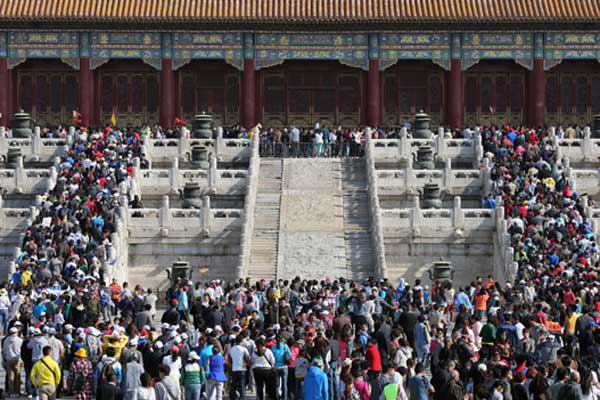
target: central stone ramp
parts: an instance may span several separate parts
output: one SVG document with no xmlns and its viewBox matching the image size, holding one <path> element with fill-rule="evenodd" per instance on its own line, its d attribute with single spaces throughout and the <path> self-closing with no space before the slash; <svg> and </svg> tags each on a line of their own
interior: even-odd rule
<svg viewBox="0 0 600 400">
<path fill-rule="evenodd" d="M 266 159 L 261 161 L 256 201 L 254 230 L 251 247 L 250 266 L 249 275 L 256 279 L 265 279 L 269 281 L 275 279 L 277 272 L 281 199 L 282 179 L 282 159 Z"/>
<path fill-rule="evenodd" d="M 284 159 L 283 188 L 281 200 L 281 222 L 279 236 L 279 252 L 278 277 L 288 279 L 298 276 L 304 279 L 315 279 L 347 277 L 344 232 L 344 219 L 341 165 L 339 159 Z"/>
</svg>

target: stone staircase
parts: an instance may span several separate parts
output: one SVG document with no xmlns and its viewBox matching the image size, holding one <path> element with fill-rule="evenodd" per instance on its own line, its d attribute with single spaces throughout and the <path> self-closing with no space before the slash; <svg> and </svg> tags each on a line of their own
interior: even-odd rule
<svg viewBox="0 0 600 400">
<path fill-rule="evenodd" d="M 256 202 L 254 228 L 252 239 L 249 268 L 249 275 L 256 279 L 263 279 L 270 280 L 275 279 L 277 274 L 281 200 L 283 165 L 283 159 L 261 159 Z"/>
<path fill-rule="evenodd" d="M 369 209 L 368 186 L 364 159 L 348 159 L 342 159 L 342 181 L 344 224 L 344 237 L 347 275 L 348 279 L 362 280 L 374 275 L 375 263 L 375 253 L 372 247 L 371 234 L 371 219 Z"/>
</svg>

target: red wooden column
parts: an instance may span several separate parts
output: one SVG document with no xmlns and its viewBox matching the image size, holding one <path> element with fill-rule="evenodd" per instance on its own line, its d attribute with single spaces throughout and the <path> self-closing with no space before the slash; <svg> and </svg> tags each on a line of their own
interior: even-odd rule
<svg viewBox="0 0 600 400">
<path fill-rule="evenodd" d="M 0 59 L 0 111 L 1 115 L 0 120 L 0 126 L 7 126 L 9 121 L 10 116 L 9 103 L 9 99 L 11 98 L 9 88 L 9 79 L 8 60 L 5 56 Z"/>
<path fill-rule="evenodd" d="M 255 60 L 247 57 L 244 61 L 244 68 L 242 76 L 242 125 L 248 129 L 253 128 L 256 124 L 256 81 Z"/>
<path fill-rule="evenodd" d="M 93 82 L 91 66 L 91 61 L 89 57 L 82 57 L 80 60 L 79 83 L 79 111 L 82 115 L 82 126 L 89 126 L 94 118 L 92 109 L 93 99 Z"/>
<path fill-rule="evenodd" d="M 544 126 L 545 120 L 545 112 L 546 108 L 545 101 L 545 84 L 544 61 L 543 59 L 533 59 L 533 69 L 530 73 L 530 83 L 529 87 L 530 93 L 529 97 L 530 105 L 528 109 L 530 110 L 530 116 L 529 121 L 532 126 L 537 127 Z"/>
<path fill-rule="evenodd" d="M 462 84 L 462 64 L 460 59 L 451 59 L 451 71 L 447 76 L 449 77 L 449 81 L 446 86 L 447 86 L 449 92 L 447 97 L 446 112 L 446 119 L 449 126 L 454 129 L 461 129 L 463 124 L 463 107 Z"/>
<path fill-rule="evenodd" d="M 381 119 L 381 101 L 379 59 L 370 59 L 369 63 L 368 80 L 367 85 L 368 89 L 367 96 L 367 125 L 374 128 L 380 125 Z"/>
<path fill-rule="evenodd" d="M 168 129 L 173 128 L 175 117 L 175 101 L 174 99 L 175 95 L 174 74 L 173 70 L 172 59 L 163 58 L 161 62 L 161 83 L 162 87 L 160 109 L 160 124 L 163 128 Z"/>
</svg>

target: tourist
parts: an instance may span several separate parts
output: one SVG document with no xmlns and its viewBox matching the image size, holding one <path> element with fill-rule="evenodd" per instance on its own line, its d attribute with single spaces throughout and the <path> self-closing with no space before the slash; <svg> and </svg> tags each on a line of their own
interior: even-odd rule
<svg viewBox="0 0 600 400">
<path fill-rule="evenodd" d="M 208 400 L 222 400 L 224 385 L 227 380 L 225 373 L 225 359 L 222 353 L 220 344 L 216 343 L 212 349 L 213 354 L 208 359 L 208 366 L 209 372 L 207 378 L 207 396 Z"/>
<path fill-rule="evenodd" d="M 171 371 L 169 366 L 162 364 L 158 367 L 159 379 L 155 387 L 156 391 L 156 400 L 179 400 L 181 397 L 181 389 L 179 383 L 179 381 L 174 379 L 171 375 Z"/>
<path fill-rule="evenodd" d="M 69 369 L 69 387 L 71 387 L 76 400 L 89 400 L 93 399 L 93 367 L 91 362 L 87 358 L 87 353 L 85 348 L 80 348 L 74 353 L 75 359 Z"/>
<path fill-rule="evenodd" d="M 133 400 L 155 400 L 156 398 L 155 390 L 152 386 L 152 379 L 150 375 L 146 372 L 141 375 L 140 380 L 141 386 L 137 386 L 135 390 Z"/>
<path fill-rule="evenodd" d="M 255 341 L 256 349 L 252 356 L 252 370 L 256 385 L 256 393 L 258 400 L 265 400 L 265 391 L 267 400 L 276 400 L 276 374 L 274 365 L 275 361 L 274 357 L 271 351 L 266 347 L 263 339 L 261 337 Z"/>
<path fill-rule="evenodd" d="M 184 387 L 185 399 L 188 400 L 199 400 L 201 396 L 201 386 L 206 382 L 204 371 L 199 364 L 200 358 L 196 352 L 193 351 L 188 354 L 188 359 L 186 365 L 182 368 L 180 381 L 182 386 Z"/>
<path fill-rule="evenodd" d="M 274 364 L 276 375 L 276 383 L 277 399 L 287 399 L 288 395 L 288 366 L 291 361 L 292 354 L 286 342 L 285 338 L 281 335 L 276 335 L 276 344 L 269 349 L 272 351 L 274 358 Z"/>
<path fill-rule="evenodd" d="M 61 379 L 61 371 L 59 365 L 51 357 L 51 346 L 44 346 L 42 350 L 42 356 L 34 365 L 30 375 L 33 387 L 37 389 L 40 400 L 55 400 L 57 397 L 57 392 Z"/>
<path fill-rule="evenodd" d="M 6 384 L 8 397 L 16 397 L 20 395 L 21 391 L 21 349 L 23 344 L 23 340 L 20 336 L 19 330 L 15 325 L 9 329 L 9 336 L 4 339 L 2 345 L 2 361 L 6 371 Z"/>
<path fill-rule="evenodd" d="M 308 371 L 304 379 L 303 392 L 303 400 L 328 400 L 329 398 L 328 379 L 326 374 L 321 370 L 325 367 L 322 358 L 317 357 L 312 361 L 312 365 Z"/>
<path fill-rule="evenodd" d="M 135 397 L 136 389 L 139 385 L 141 377 L 144 372 L 144 368 L 140 362 L 141 361 L 140 356 L 134 352 L 129 355 L 129 362 L 127 362 L 125 370 L 124 387 L 123 385 L 124 393 L 124 400 L 133 400 Z"/>
<path fill-rule="evenodd" d="M 409 394 L 411 400 L 427 400 L 430 393 L 435 393 L 434 389 L 425 376 L 425 367 L 421 362 L 415 366 L 414 372 L 415 374 L 408 382 Z"/>
<path fill-rule="evenodd" d="M 234 338 L 235 343 L 229 350 L 228 354 L 231 373 L 229 399 L 232 400 L 245 400 L 246 376 L 246 372 L 251 361 L 250 355 L 246 347 L 243 346 L 243 336 L 238 335 Z"/>
<path fill-rule="evenodd" d="M 113 373 L 109 373 L 106 377 L 105 381 L 99 384 L 98 388 L 96 392 L 96 400 L 123 400 L 122 392 L 117 383 L 117 376 Z"/>
</svg>

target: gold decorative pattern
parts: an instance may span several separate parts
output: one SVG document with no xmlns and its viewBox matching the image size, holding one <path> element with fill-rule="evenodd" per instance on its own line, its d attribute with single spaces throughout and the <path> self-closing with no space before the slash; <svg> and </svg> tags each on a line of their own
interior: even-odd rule
<svg viewBox="0 0 600 400">
<path fill-rule="evenodd" d="M 0 21 L 75 21 L 176 22 L 249 22 L 258 21 L 268 23 L 295 22 L 416 22 L 523 22 L 597 22 L 600 18 L 600 0 L 388 0 L 68 0 L 2 0 L 0 4 Z"/>
</svg>

